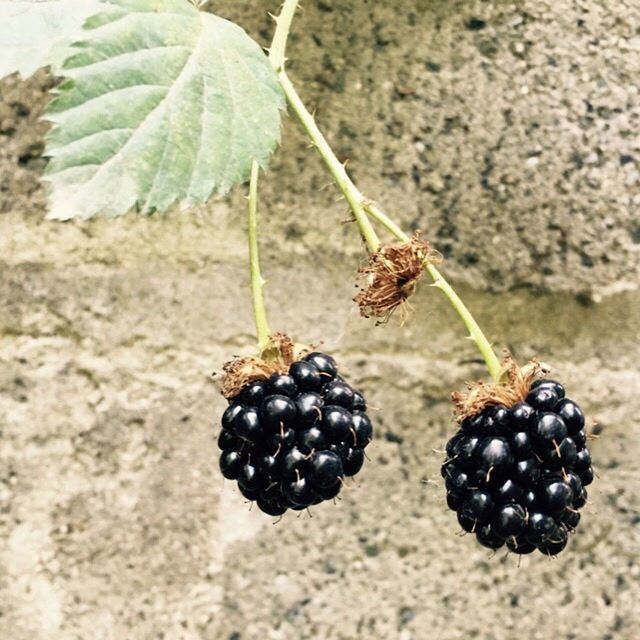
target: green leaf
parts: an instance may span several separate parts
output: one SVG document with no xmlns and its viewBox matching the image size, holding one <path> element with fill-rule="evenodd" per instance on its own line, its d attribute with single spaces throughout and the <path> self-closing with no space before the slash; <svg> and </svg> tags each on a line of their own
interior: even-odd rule
<svg viewBox="0 0 640 640">
<path fill-rule="evenodd" d="M 42 67 L 51 66 L 56 73 L 69 52 L 68 46 L 82 33 L 83 22 L 91 15 L 97 13 L 101 4 L 99 0 L 0 0 L 0 79 L 16 71 L 26 78 Z"/>
<path fill-rule="evenodd" d="M 186 0 L 108 0 L 104 12 L 87 20 L 84 41 L 76 45 L 74 54 L 65 62 L 63 72 L 67 79 L 59 88 L 60 93 L 51 103 L 46 117 L 55 124 L 49 138 L 46 154 L 51 157 L 46 177 L 51 182 L 50 219 L 88 218 L 100 214 L 114 218 L 134 208 L 145 214 L 164 211 L 179 201 L 186 206 L 226 191 L 248 178 L 253 159 L 264 166 L 280 139 L 280 112 L 285 103 L 278 79 L 262 49 L 238 25 L 198 10 Z"/>
</svg>

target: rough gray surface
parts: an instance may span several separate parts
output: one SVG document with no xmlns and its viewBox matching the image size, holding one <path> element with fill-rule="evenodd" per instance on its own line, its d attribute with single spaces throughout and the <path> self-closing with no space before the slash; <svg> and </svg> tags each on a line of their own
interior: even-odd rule
<svg viewBox="0 0 640 640">
<path fill-rule="evenodd" d="M 451 429 L 448 395 L 463 379 L 483 375 L 474 353 L 435 290 L 422 287 L 411 325 L 374 330 L 351 313 L 346 303 L 351 290 L 339 267 L 329 268 L 318 277 L 308 269 L 291 270 L 299 255 L 267 260 L 274 325 L 307 340 L 323 339 L 375 405 L 378 438 L 367 467 L 339 504 L 313 509 L 313 519 L 289 517 L 277 524 L 248 507 L 230 483 L 224 484 L 216 468 L 215 425 L 223 406 L 208 375 L 233 353 L 247 353 L 251 343 L 248 301 L 238 292 L 244 281 L 237 233 L 215 232 L 206 224 L 192 237 L 192 223 L 175 219 L 136 224 L 141 242 L 133 233 L 99 234 L 83 243 L 101 247 L 106 257 L 83 264 L 54 263 L 72 227 L 63 225 L 36 261 L 25 243 L 37 236 L 29 227 L 13 246 L 21 261 L 4 264 L 2 274 L 0 416 L 2 427 L 0 510 L 2 610 L 0 636 L 20 640 L 194 638 L 219 639 L 491 638 L 634 639 L 638 628 L 640 487 L 637 474 L 640 402 L 639 349 L 631 320 L 637 321 L 637 295 L 617 295 L 605 305 L 583 306 L 565 296 L 484 296 L 462 291 L 492 335 L 500 335 L 522 360 L 535 353 L 552 364 L 602 433 L 593 446 L 599 475 L 580 530 L 560 559 L 524 558 L 520 569 L 514 557 L 492 557 L 468 539 L 457 538 L 455 520 L 445 507 L 439 480 L 440 449 Z"/>
<path fill-rule="evenodd" d="M 11 79 L 0 85 L 0 228 L 0 638 L 15 640 L 356 640 L 518 640 L 636 640 L 639 623 L 640 432 L 639 295 L 632 290 L 638 271 L 638 118 L 640 99 L 637 93 L 639 6 L 631 2 L 414 2 L 306 2 L 291 49 L 293 73 L 366 192 L 393 206 L 406 223 L 434 230 L 447 259 L 446 271 L 469 284 L 461 292 L 492 339 L 523 360 L 535 355 L 552 364 L 601 436 L 592 443 L 599 476 L 579 531 L 559 559 L 492 557 L 468 539 L 455 537 L 457 527 L 443 500 L 438 471 L 441 447 L 452 429 L 448 393 L 484 373 L 452 312 L 434 289 L 420 287 L 410 324 L 376 329 L 358 318 L 349 302 L 358 255 L 351 228 L 335 224 L 344 211 L 291 122 L 265 189 L 265 266 L 273 326 L 306 341 L 324 340 L 377 408 L 377 440 L 371 461 L 338 505 L 315 508 L 312 517 L 288 517 L 277 525 L 248 507 L 217 471 L 214 432 L 223 404 L 208 374 L 232 355 L 250 351 L 252 330 L 244 264 L 241 197 L 168 218 L 56 225 L 42 222 L 43 194 L 37 184 L 44 127 L 37 122 L 50 81 L 44 73 L 25 84 Z M 239 19 L 266 43 L 270 26 L 261 13 L 270 3 L 219 2 L 220 12 Z M 609 294 L 601 304 L 590 304 L 582 293 Z M 517 288 L 499 295 L 481 292 L 488 286 Z M 556 292 L 527 293 L 525 285 L 543 286 Z"/>
<path fill-rule="evenodd" d="M 291 72 L 342 159 L 349 159 L 349 167 L 366 194 L 392 210 L 407 226 L 421 227 L 449 260 L 449 272 L 457 279 L 484 288 L 503 289 L 521 285 L 579 292 L 596 297 L 636 287 L 640 276 L 640 96 L 636 80 L 640 73 L 640 6 L 636 0 L 473 1 L 401 0 L 394 2 L 341 1 L 304 2 L 290 43 Z M 294 123 L 288 120 L 283 152 L 274 161 L 271 182 L 262 190 L 292 251 L 300 244 L 314 247 L 322 235 L 332 244 L 342 242 L 344 233 L 333 223 L 344 214 L 318 160 L 311 155 Z M 43 73 L 25 86 L 12 79 L 4 83 L 0 108 L 0 193 L 4 198 L 0 211 L 19 209 L 40 218 L 44 198 L 37 184 L 44 123 L 36 124 L 50 81 Z M 211 2 L 212 9 L 242 24 L 266 46 L 274 26 L 266 11 L 274 11 L 274 2 Z"/>
</svg>

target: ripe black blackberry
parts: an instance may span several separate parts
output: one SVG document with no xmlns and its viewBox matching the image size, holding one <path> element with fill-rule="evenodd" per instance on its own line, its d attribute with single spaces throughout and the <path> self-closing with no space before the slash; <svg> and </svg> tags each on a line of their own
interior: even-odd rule
<svg viewBox="0 0 640 640">
<path fill-rule="evenodd" d="M 569 533 L 575 530 L 580 519 L 579 510 L 587 501 L 587 487 L 592 481 L 591 455 L 586 445 L 584 414 L 576 403 L 565 396 L 565 389 L 559 382 L 546 379 L 529 379 L 518 370 L 512 369 L 506 386 L 490 385 L 475 386 L 467 395 L 453 395 L 462 418 L 458 431 L 446 445 L 447 458 L 442 466 L 449 508 L 457 512 L 458 521 L 465 531 L 475 534 L 479 544 L 495 550 L 505 545 L 516 554 L 528 554 L 537 549 L 546 555 L 556 555 L 565 548 Z M 503 403 L 495 403 L 496 395 Z M 532 378 L 540 374 L 536 369 Z"/>
<path fill-rule="evenodd" d="M 331 356 L 313 351 L 266 377 L 264 368 L 268 363 L 261 362 L 263 379 L 255 379 L 240 385 L 232 384 L 229 405 L 222 417 L 222 429 L 217 440 L 221 451 L 220 468 L 225 478 L 237 481 L 241 492 L 248 500 L 255 501 L 262 512 L 279 517 L 289 509 L 299 510 L 336 497 L 340 491 L 344 477 L 357 474 L 364 462 L 364 450 L 372 438 L 372 424 L 366 412 L 366 403 L 362 394 L 351 387 L 339 375 L 335 361 Z M 255 361 L 250 363 L 243 361 L 231 367 L 232 377 L 248 365 L 260 371 Z M 291 360 L 293 353 L 290 349 L 285 361 Z"/>
</svg>

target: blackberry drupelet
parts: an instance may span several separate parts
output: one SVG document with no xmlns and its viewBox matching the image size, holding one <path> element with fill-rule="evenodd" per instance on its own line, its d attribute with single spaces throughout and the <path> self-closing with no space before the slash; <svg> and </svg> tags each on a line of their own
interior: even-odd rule
<svg viewBox="0 0 640 640">
<path fill-rule="evenodd" d="M 218 437 L 218 445 L 221 451 L 220 468 L 225 479 L 237 480 L 241 492 L 248 500 L 255 500 L 260 510 L 269 515 L 280 516 L 289 509 L 298 510 L 335 498 L 340 491 L 345 476 L 352 476 L 359 472 L 364 462 L 364 450 L 373 436 L 373 426 L 366 412 L 366 403 L 362 394 L 354 389 L 340 376 L 334 359 L 326 354 L 314 352 L 292 363 L 286 373 L 275 373 L 265 380 L 254 380 L 248 383 L 232 399 L 222 418 L 222 429 Z"/>
<path fill-rule="evenodd" d="M 446 445 L 447 457 L 441 469 L 445 480 L 448 507 L 457 513 L 458 521 L 464 530 L 475 535 L 479 543 L 491 549 L 498 549 L 504 545 L 515 554 L 527 554 L 537 549 L 547 555 L 556 555 L 566 547 L 569 533 L 574 532 L 580 520 L 579 510 L 587 501 L 586 486 L 593 481 L 590 452 L 586 445 L 584 414 L 576 403 L 565 397 L 565 388 L 556 381 L 542 379 L 532 382 L 523 395 L 527 397 L 511 406 L 499 405 L 487 406 L 474 415 L 467 415 L 462 421 L 457 432 Z"/>
</svg>

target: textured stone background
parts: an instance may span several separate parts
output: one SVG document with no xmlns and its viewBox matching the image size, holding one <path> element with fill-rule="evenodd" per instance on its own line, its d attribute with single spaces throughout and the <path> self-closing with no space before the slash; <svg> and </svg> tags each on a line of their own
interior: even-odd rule
<svg viewBox="0 0 640 640">
<path fill-rule="evenodd" d="M 506 640 L 635 640 L 640 623 L 640 504 L 637 462 L 640 451 L 639 309 L 640 172 L 640 6 L 637 1 L 583 0 L 336 2 L 306 0 L 290 48 L 292 74 L 364 191 L 395 211 L 407 227 L 421 226 L 447 257 L 446 267 L 491 338 L 523 360 L 536 354 L 553 367 L 587 411 L 599 438 L 593 445 L 599 475 L 580 529 L 559 559 L 492 557 L 468 539 L 457 538 L 454 518 L 445 508 L 438 475 L 439 450 L 451 431 L 448 393 L 483 372 L 455 317 L 435 290 L 421 287 L 410 324 L 377 329 L 357 318 L 349 301 L 360 250 L 334 191 L 291 120 L 286 123 L 284 146 L 263 186 L 265 268 L 273 326 L 308 341 L 323 340 L 377 407 L 378 438 L 370 463 L 338 505 L 315 508 L 312 517 L 288 517 L 277 525 L 249 508 L 217 471 L 214 429 L 223 405 L 208 374 L 228 358 L 252 347 L 251 314 L 247 297 L 241 194 L 186 215 L 60 225 L 43 222 L 44 195 L 38 184 L 45 127 L 39 121 L 51 81 L 44 72 L 27 82 L 8 79 L 0 85 L 0 636 L 13 640 L 287 640 L 291 639 Z M 221 2 L 211 4 L 267 44 L 273 2 Z"/>
</svg>

